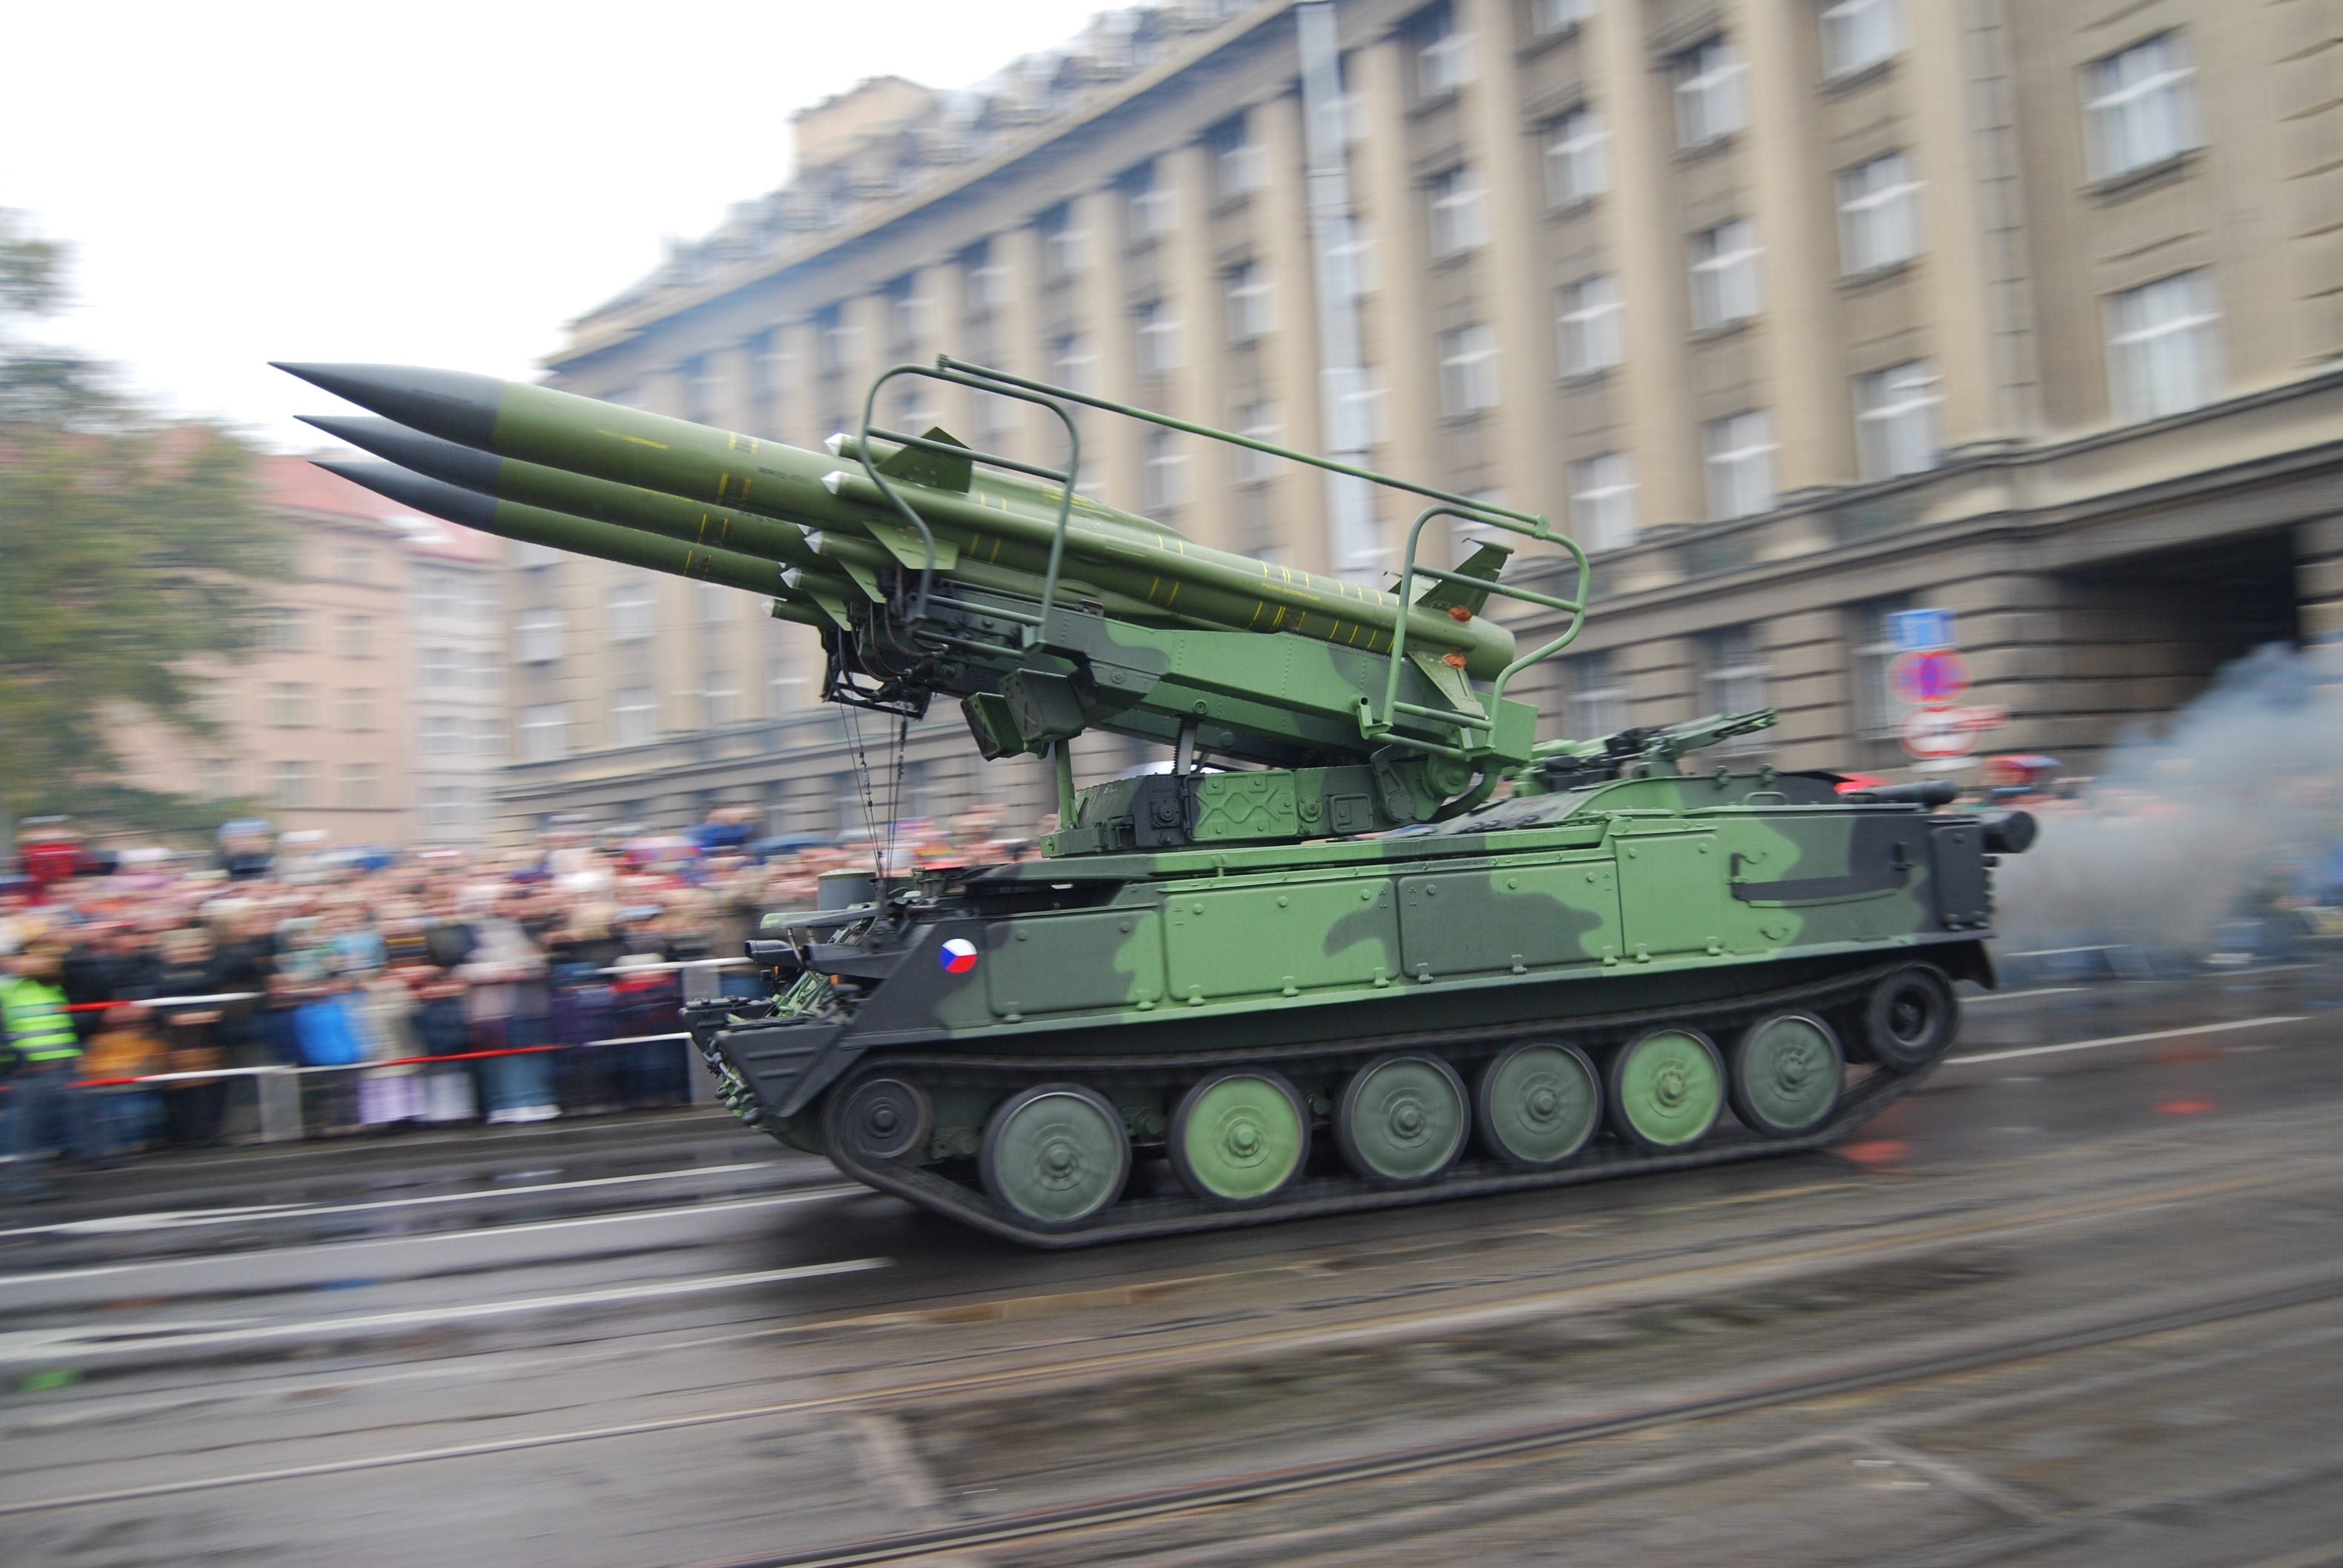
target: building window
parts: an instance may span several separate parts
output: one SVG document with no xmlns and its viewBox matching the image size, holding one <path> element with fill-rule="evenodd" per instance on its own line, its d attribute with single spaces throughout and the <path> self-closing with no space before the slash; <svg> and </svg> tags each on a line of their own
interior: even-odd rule
<svg viewBox="0 0 2343 1568">
<path fill-rule="evenodd" d="M 1744 123 L 1742 76 L 1745 68 L 1736 48 L 1723 36 L 1713 37 L 1677 56 L 1674 70 L 1675 100 L 1680 146 L 1687 149 L 1705 146 L 1740 129 Z"/>
<path fill-rule="evenodd" d="M 1855 378 L 1858 447 L 1863 478 L 1875 480 L 1926 471 L 1936 466 L 1939 444 L 1938 408 L 1941 399 L 1938 380 L 1929 362 L 1913 360 Z"/>
<path fill-rule="evenodd" d="M 1457 28 L 1452 8 L 1444 1 L 1423 11 L 1411 22 L 1410 32 L 1415 49 L 1417 93 L 1421 98 L 1433 98 L 1456 90 L 1473 79 L 1472 35 Z"/>
<path fill-rule="evenodd" d="M 214 799 L 226 799 L 236 793 L 235 768 L 226 759 L 205 759 L 200 767 L 200 791 L 204 798 Z"/>
<path fill-rule="evenodd" d="M 1758 265 L 1759 251 L 1752 222 L 1735 219 L 1694 235 L 1691 244 L 1692 258 L 1693 325 L 1699 329 L 1716 328 L 1756 316 L 1761 307 Z"/>
<path fill-rule="evenodd" d="M 749 433 L 767 438 L 779 426 L 777 411 L 781 389 L 786 383 L 779 330 L 769 328 L 745 338 L 739 347 L 746 366 L 749 405 Z"/>
<path fill-rule="evenodd" d="M 484 624 L 495 621 L 500 613 L 500 599 L 496 584 L 490 578 L 484 575 L 473 578 L 468 586 L 468 612 L 475 621 Z"/>
<path fill-rule="evenodd" d="M 1440 334 L 1442 413 L 1451 418 L 1473 416 L 1495 406 L 1498 400 L 1497 347 L 1493 327 L 1476 324 Z"/>
<path fill-rule="evenodd" d="M 1485 195 L 1470 166 L 1459 166 L 1435 177 L 1429 187 L 1432 252 L 1434 260 L 1461 256 L 1484 244 L 1486 237 Z"/>
<path fill-rule="evenodd" d="M 416 581 L 417 611 L 423 618 L 451 618 L 459 613 L 458 580 L 453 574 L 443 571 L 427 569 L 417 574 Z"/>
<path fill-rule="evenodd" d="M 853 327 L 847 321 L 843 305 L 832 304 L 817 310 L 812 318 L 815 337 L 818 369 L 826 374 L 842 371 L 853 359 Z"/>
<path fill-rule="evenodd" d="M 1265 266 L 1249 261 L 1232 269 L 1226 276 L 1225 307 L 1229 341 L 1237 344 L 1249 343 L 1267 334 L 1274 326 L 1274 304 L 1272 287 Z"/>
<path fill-rule="evenodd" d="M 1180 508 L 1191 498 L 1187 454 L 1182 449 L 1178 433 L 1162 427 L 1150 427 L 1145 435 L 1145 456 L 1142 475 L 1142 509 L 1151 514 Z"/>
<path fill-rule="evenodd" d="M 1053 339 L 1051 346 L 1053 376 L 1058 384 L 1071 390 L 1081 392 L 1088 392 L 1096 358 L 1086 336 L 1077 333 L 1064 335 Z"/>
<path fill-rule="evenodd" d="M 1051 209 L 1041 221 L 1045 274 L 1051 279 L 1069 277 L 1088 264 L 1087 234 L 1080 228 L 1073 204 L 1064 203 Z"/>
<path fill-rule="evenodd" d="M 891 282 L 885 287 L 890 350 L 899 354 L 910 354 L 928 334 L 929 319 L 926 297 L 919 291 L 917 276 L 906 274 Z"/>
<path fill-rule="evenodd" d="M 623 747 L 649 743 L 656 737 L 656 705 L 652 689 L 648 686 L 633 686 L 619 689 L 613 694 L 611 712 L 613 735 L 615 743 Z"/>
<path fill-rule="evenodd" d="M 1595 0 L 1532 0 L 1531 13 L 1534 30 L 1540 35 L 1556 34 L 1577 26 L 1593 18 Z"/>
<path fill-rule="evenodd" d="M 1897 151 L 1840 172 L 1836 179 L 1844 272 L 1861 274 L 1909 260 L 1918 251 L 1918 183 L 1912 176 L 1908 156 Z"/>
<path fill-rule="evenodd" d="M 1607 275 L 1595 275 L 1566 286 L 1558 292 L 1557 315 L 1560 335 L 1561 361 L 1565 375 L 1588 375 L 1618 366 L 1624 356 L 1621 309 L 1614 280 Z"/>
<path fill-rule="evenodd" d="M 458 650 L 445 647 L 427 646 L 417 650 L 417 665 L 420 682 L 424 687 L 441 688 L 457 685 L 462 679 Z"/>
<path fill-rule="evenodd" d="M 276 682 L 268 686 L 266 707 L 268 724 L 281 728 L 305 728 L 313 726 L 317 720 L 316 687 L 306 683 Z"/>
<path fill-rule="evenodd" d="M 1904 705 L 1894 697 L 1889 679 L 1889 668 L 1900 648 L 1890 626 L 1890 618 L 1912 608 L 1910 595 L 1898 595 L 1854 607 L 1851 613 L 1853 657 L 1851 660 L 1854 717 L 1859 736 L 1871 739 L 1890 739 L 1897 733 Z"/>
<path fill-rule="evenodd" d="M 703 354 L 693 357 L 680 369 L 688 410 L 687 417 L 694 423 L 713 424 L 719 419 L 724 398 L 721 372 L 711 356 Z"/>
<path fill-rule="evenodd" d="M 1182 325 L 1169 305 L 1160 300 L 1141 306 L 1137 317 L 1138 371 L 1144 376 L 1161 376 L 1178 368 L 1182 361 Z"/>
<path fill-rule="evenodd" d="M 465 749 L 464 724 L 460 718 L 450 716 L 428 716 L 423 719 L 420 729 L 420 749 L 427 755 L 441 756 L 459 754 Z"/>
<path fill-rule="evenodd" d="M 609 601 L 610 638 L 616 643 L 636 643 L 649 640 L 653 634 L 655 604 L 652 584 L 644 578 L 628 578 L 611 588 Z"/>
<path fill-rule="evenodd" d="M 1722 520 L 1761 514 L 1772 509 L 1775 502 L 1774 458 L 1776 447 L 1771 437 L 1769 416 L 1763 410 L 1753 410 L 1706 422 L 1703 427 L 1705 473 L 1711 519 Z"/>
<path fill-rule="evenodd" d="M 1237 411 L 1238 433 L 1252 440 L 1279 444 L 1282 442 L 1282 409 L 1276 402 L 1259 401 L 1244 404 Z M 1250 485 L 1267 482 L 1276 477 L 1282 459 L 1250 448 L 1233 447 L 1233 477 L 1238 483 Z"/>
<path fill-rule="evenodd" d="M 734 671 L 729 668 L 718 668 L 706 672 L 702 689 L 703 722 L 707 729 L 721 729 L 737 721 L 739 703 L 738 681 Z"/>
<path fill-rule="evenodd" d="M 548 606 L 524 611 L 518 624 L 518 656 L 523 663 L 546 663 L 558 659 L 562 655 L 563 621 L 558 610 Z"/>
<path fill-rule="evenodd" d="M 2094 175 L 2105 179 L 2174 157 L 2199 145 L 2194 91 L 2194 70 L 2177 31 L 2154 37 L 2087 65 L 2087 116 Z"/>
<path fill-rule="evenodd" d="M 561 552 L 553 547 L 535 542 L 522 541 L 516 543 L 514 552 L 515 565 L 525 570 L 538 570 L 558 565 L 561 558 Z"/>
<path fill-rule="evenodd" d="M 1567 207 L 1607 192 L 1609 188 L 1608 132 L 1600 112 L 1583 106 L 1564 114 L 1547 126 L 1544 156 L 1544 174 L 1548 204 L 1556 208 Z"/>
<path fill-rule="evenodd" d="M 1143 242 L 1170 232 L 1175 224 L 1176 210 L 1173 191 L 1160 182 L 1157 165 L 1151 160 L 1126 174 L 1123 183 L 1128 234 L 1132 243 Z"/>
<path fill-rule="evenodd" d="M 478 757 L 494 759 L 503 757 L 505 750 L 505 739 L 502 721 L 492 718 L 482 718 L 473 720 L 471 752 Z"/>
<path fill-rule="evenodd" d="M 791 661 L 784 657 L 769 660 L 767 686 L 769 717 L 778 719 L 786 716 L 794 707 L 796 700 L 794 689 L 804 684 L 804 678 L 793 673 Z"/>
<path fill-rule="evenodd" d="M 2117 417 L 2128 421 L 2150 419 L 2190 410 L 2216 397 L 2221 378 L 2218 307 L 2210 272 L 2198 268 L 2113 296 L 2107 308 L 2110 372 Z"/>
<path fill-rule="evenodd" d="M 1601 739 L 1628 727 L 1629 694 L 1615 655 L 1610 649 L 1573 654 L 1564 663 L 1570 679 L 1569 719 L 1572 739 Z"/>
<path fill-rule="evenodd" d="M 340 695 L 340 727 L 344 731 L 365 732 L 375 730 L 378 722 L 378 691 L 374 689 L 345 689 Z"/>
<path fill-rule="evenodd" d="M 465 792 L 458 787 L 438 786 L 427 788 L 423 794 L 421 816 L 424 827 L 438 829 L 453 828 L 461 825 L 467 814 Z"/>
<path fill-rule="evenodd" d="M 475 651 L 471 660 L 471 685 L 476 689 L 486 692 L 501 691 L 503 684 L 503 669 L 498 655 L 486 649 Z M 452 652 L 448 656 L 452 666 L 454 656 Z"/>
<path fill-rule="evenodd" d="M 365 585 L 371 582 L 373 552 L 362 547 L 344 546 L 336 548 L 331 554 L 330 568 L 334 580 L 347 584 Z"/>
<path fill-rule="evenodd" d="M 308 808 L 317 805 L 318 771 L 317 764 L 306 761 L 279 761 L 272 764 L 270 770 L 270 799 L 276 808 L 286 809 Z"/>
<path fill-rule="evenodd" d="M 260 649 L 266 651 L 307 651 L 308 645 L 308 619 L 306 612 L 289 606 L 272 605 L 259 607 L 255 613 L 255 644 Z"/>
<path fill-rule="evenodd" d="M 972 318 L 982 317 L 1009 302 L 1009 269 L 996 259 L 994 242 L 989 239 L 963 250 L 960 261 L 965 314 Z"/>
<path fill-rule="evenodd" d="M 1766 708 L 1768 669 L 1753 626 L 1745 624 L 1716 628 L 1700 635 L 1702 706 L 1704 714 L 1738 715 Z M 1756 749 L 1753 737 L 1743 737 L 1725 743 L 1723 749 L 1728 754 Z"/>
<path fill-rule="evenodd" d="M 1215 194 L 1221 201 L 1247 195 L 1264 183 L 1263 150 L 1250 138 L 1245 116 L 1239 115 L 1221 123 L 1209 135 L 1208 143 L 1213 157 Z"/>
<path fill-rule="evenodd" d="M 1824 10 L 1821 18 L 1825 68 L 1831 76 L 1845 76 L 1891 58 L 1903 49 L 1902 0 L 1837 0 Z"/>
<path fill-rule="evenodd" d="M 524 761 L 536 762 L 562 759 L 568 752 L 566 703 L 556 702 L 523 708 L 520 723 L 521 751 Z"/>
<path fill-rule="evenodd" d="M 1570 464 L 1571 517 L 1574 529 L 1583 548 L 1594 552 L 1620 548 L 1633 542 L 1636 530 L 1634 483 L 1629 456 L 1623 452 L 1608 452 Z"/>
<path fill-rule="evenodd" d="M 729 592 L 723 585 L 704 580 L 694 582 L 690 591 L 695 623 L 703 627 L 719 624 L 725 618 Z"/>
<path fill-rule="evenodd" d="M 373 809 L 380 806 L 381 770 L 379 765 L 369 763 L 346 764 L 342 771 L 341 804 L 345 809 Z"/>
<path fill-rule="evenodd" d="M 348 658 L 371 658 L 374 652 L 374 621 L 372 617 L 360 615 L 345 615 L 337 618 L 337 649 L 341 656 Z"/>
</svg>

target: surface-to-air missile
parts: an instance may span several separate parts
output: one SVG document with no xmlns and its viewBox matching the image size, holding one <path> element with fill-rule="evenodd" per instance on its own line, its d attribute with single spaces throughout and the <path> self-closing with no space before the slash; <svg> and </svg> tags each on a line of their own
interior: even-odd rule
<svg viewBox="0 0 2343 1568">
<path fill-rule="evenodd" d="M 831 872 L 818 909 L 769 914 L 750 950 L 773 994 L 687 1009 L 691 1038 L 742 1120 L 875 1186 L 1022 1242 L 1053 1246 L 1585 1180 L 1825 1145 L 1870 1117 L 1931 1070 L 1957 1031 L 1956 980 L 1990 986 L 1988 867 L 2031 841 L 2029 819 L 1956 812 L 1947 783 L 1862 788 L 1834 773 L 1686 768 L 1692 751 L 1770 727 L 1771 711 L 1544 742 L 1513 679 L 1574 638 L 1589 598 L 1585 555 L 1541 518 L 947 358 L 880 377 L 923 377 L 1036 405 L 1063 425 L 1070 456 L 1059 468 L 970 450 L 945 432 L 863 427 L 815 452 L 525 384 L 377 365 L 283 367 L 377 417 L 311 421 L 384 462 L 325 466 L 418 510 L 500 536 L 756 591 L 823 642 L 825 699 L 909 717 L 956 697 L 982 756 L 1050 756 L 1061 807 L 1041 861 L 890 878 Z M 1170 527 L 1076 495 L 1081 405 L 1322 467 L 1423 501 L 1394 583 L 1381 589 L 1205 548 Z M 1164 744 L 1169 767 L 1077 789 L 1068 743 L 1090 729 Z M 1491 601 L 1544 611 L 1545 641 L 1523 649 Z M 1474 541 L 1454 568 L 1417 558 L 1456 525 Z M 1561 570 L 1504 577 L 1521 538 Z"/>
</svg>

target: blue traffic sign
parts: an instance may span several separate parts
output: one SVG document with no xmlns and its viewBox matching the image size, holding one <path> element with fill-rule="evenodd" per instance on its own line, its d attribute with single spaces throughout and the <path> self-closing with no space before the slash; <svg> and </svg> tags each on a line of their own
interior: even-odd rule
<svg viewBox="0 0 2343 1568">
<path fill-rule="evenodd" d="M 1954 611 L 1944 607 L 1925 607 L 1890 613 L 1885 618 L 1889 637 L 1896 651 L 1910 652 L 1951 648 L 1956 644 Z"/>
</svg>

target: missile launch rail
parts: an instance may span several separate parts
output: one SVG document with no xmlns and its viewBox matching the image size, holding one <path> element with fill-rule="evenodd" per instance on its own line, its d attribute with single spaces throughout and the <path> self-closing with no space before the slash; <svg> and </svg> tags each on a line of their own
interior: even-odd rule
<svg viewBox="0 0 2343 1568">
<path fill-rule="evenodd" d="M 1843 1136 L 1925 1077 L 1957 1032 L 1956 979 L 1991 986 L 1989 866 L 2031 841 L 2030 819 L 1951 812 L 1948 784 L 1854 789 L 1838 774 L 1685 769 L 1690 753 L 1771 726 L 1770 710 L 1587 739 L 1540 741 L 1514 679 L 1576 638 L 1591 595 L 1585 552 L 1541 517 L 949 357 L 886 369 L 869 388 L 860 428 L 820 454 L 536 387 L 385 366 L 284 367 L 383 417 L 310 421 L 397 466 L 323 465 L 420 510 L 509 538 L 770 594 L 775 614 L 820 635 L 826 699 L 912 720 L 940 694 L 956 697 L 981 756 L 1047 758 L 1060 806 L 1041 861 L 887 879 L 885 859 L 840 907 L 773 914 L 750 947 L 774 993 L 687 1009 L 689 1033 L 741 1119 L 878 1188 L 1023 1243 L 1057 1246 L 1582 1181 L 1814 1148 Z M 1081 495 L 1082 407 L 1316 468 L 1420 500 L 1391 591 L 1224 553 Z M 877 423 L 883 391 L 910 377 L 1039 408 L 1064 430 L 1067 460 L 1054 467 Z M 1077 788 L 1070 743 L 1093 729 L 1166 746 L 1171 768 Z M 1563 591 L 1503 579 L 1512 538 L 1551 548 Z M 1494 598 L 1549 618 L 1534 648 L 1485 612 Z M 1453 568 L 1420 558 L 1453 530 L 1471 548 Z"/>
</svg>

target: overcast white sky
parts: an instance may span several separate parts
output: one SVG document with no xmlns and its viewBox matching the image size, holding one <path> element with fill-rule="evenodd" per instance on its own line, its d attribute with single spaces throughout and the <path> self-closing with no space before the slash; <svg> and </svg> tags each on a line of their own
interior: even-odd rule
<svg viewBox="0 0 2343 1568">
<path fill-rule="evenodd" d="M 333 401 L 265 367 L 273 358 L 412 362 L 522 377 L 562 339 L 563 326 L 657 265 L 663 236 L 705 233 L 728 205 L 779 186 L 791 166 L 788 116 L 870 75 L 894 73 L 939 87 L 970 85 L 1017 56 L 1074 35 L 1101 0 L 468 0 L 138 3 L 39 0 L 12 9 L 0 73 L 0 206 L 28 209 L 41 233 L 74 245 L 75 307 L 42 335 L 121 365 L 126 383 L 173 411 L 226 417 L 275 447 L 305 449 L 318 438 L 288 417 Z"/>
</svg>

